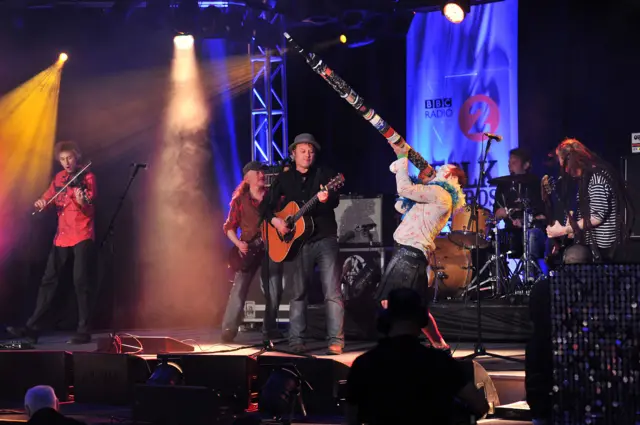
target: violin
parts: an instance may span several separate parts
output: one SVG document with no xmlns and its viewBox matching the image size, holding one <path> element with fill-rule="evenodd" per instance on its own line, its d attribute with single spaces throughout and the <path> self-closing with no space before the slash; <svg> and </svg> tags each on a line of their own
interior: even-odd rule
<svg viewBox="0 0 640 425">
<path fill-rule="evenodd" d="M 84 181 L 84 172 L 89 168 L 92 163 L 90 160 L 89 163 L 82 168 L 82 169 L 66 182 L 64 186 L 56 192 L 56 193 L 52 198 L 47 201 L 43 208 L 33 212 L 32 215 L 34 215 L 41 212 L 61 194 L 65 192 L 68 187 L 77 187 L 81 189 L 84 197 L 84 201 L 90 204 L 91 202 L 86 193 L 86 185 Z"/>
</svg>

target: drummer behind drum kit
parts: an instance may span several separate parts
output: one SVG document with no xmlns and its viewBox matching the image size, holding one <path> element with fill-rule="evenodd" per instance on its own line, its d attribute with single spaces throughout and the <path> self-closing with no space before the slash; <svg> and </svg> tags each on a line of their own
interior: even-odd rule
<svg viewBox="0 0 640 425">
<path fill-rule="evenodd" d="M 451 298 L 466 298 L 476 293 L 476 286 L 481 278 L 486 278 L 479 283 L 481 292 L 490 291 L 490 295 L 495 298 L 509 298 L 512 302 L 519 296 L 528 295 L 534 283 L 543 278 L 544 274 L 536 262 L 531 259 L 529 241 L 526 233 L 532 226 L 531 201 L 519 191 L 519 197 L 516 201 L 519 205 L 518 212 L 522 211 L 523 255 L 516 259 L 516 266 L 513 271 L 508 267 L 507 256 L 515 253 L 511 251 L 502 252 L 505 231 L 498 229 L 497 221 L 489 210 L 478 206 L 478 229 L 476 229 L 476 221 L 472 214 L 472 205 L 466 205 L 464 209 L 453 216 L 451 223 L 451 232 L 446 236 L 440 236 L 435 240 L 436 250 L 429 257 L 429 283 L 435 283 L 436 294 L 434 301 L 440 296 Z M 496 178 L 489 181 L 491 185 L 506 183 L 513 187 L 530 181 L 530 175 L 511 175 Z M 478 273 L 473 278 L 472 252 L 477 249 L 484 253 L 488 260 L 480 268 Z"/>
</svg>

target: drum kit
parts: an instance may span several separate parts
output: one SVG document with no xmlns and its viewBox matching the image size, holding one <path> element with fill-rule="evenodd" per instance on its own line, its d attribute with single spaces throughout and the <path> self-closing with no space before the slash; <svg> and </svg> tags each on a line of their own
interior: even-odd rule
<svg viewBox="0 0 640 425">
<path fill-rule="evenodd" d="M 476 295 L 478 288 L 480 293 L 488 294 L 487 298 L 506 298 L 513 302 L 523 296 L 527 296 L 535 283 L 545 276 L 539 266 L 531 257 L 531 249 L 527 232 L 533 225 L 533 217 L 530 200 L 518 190 L 517 208 L 507 210 L 509 215 L 522 221 L 523 243 L 522 250 L 509 250 L 506 243 L 509 236 L 506 230 L 498 228 L 498 221 L 490 211 L 483 207 L 477 206 L 478 221 L 473 215 L 473 208 L 470 204 L 451 218 L 451 232 L 437 237 L 435 242 L 436 248 L 429 258 L 429 285 L 434 284 L 436 291 L 434 301 L 441 297 L 466 299 Z M 528 176 L 510 175 L 492 179 L 488 182 L 492 185 L 508 183 L 513 187 L 528 182 Z M 475 250 L 479 250 L 486 262 L 482 265 L 473 263 L 475 256 Z M 515 268 L 510 269 L 507 261 L 508 257 L 515 260 Z M 474 268 L 479 269 L 478 273 L 473 273 Z"/>
</svg>

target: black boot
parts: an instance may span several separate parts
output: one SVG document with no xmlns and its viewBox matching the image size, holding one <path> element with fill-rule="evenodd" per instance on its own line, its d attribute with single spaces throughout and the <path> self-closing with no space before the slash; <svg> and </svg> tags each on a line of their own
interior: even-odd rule
<svg viewBox="0 0 640 425">
<path fill-rule="evenodd" d="M 39 337 L 39 332 L 33 329 L 26 327 L 19 327 L 7 326 L 6 331 L 15 337 L 27 340 L 30 344 L 37 344 Z"/>
</svg>

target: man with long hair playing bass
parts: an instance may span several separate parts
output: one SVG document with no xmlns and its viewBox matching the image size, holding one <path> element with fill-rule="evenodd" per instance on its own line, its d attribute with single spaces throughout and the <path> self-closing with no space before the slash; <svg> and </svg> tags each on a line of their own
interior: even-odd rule
<svg viewBox="0 0 640 425">
<path fill-rule="evenodd" d="M 414 289 L 421 294 L 425 307 L 432 296 L 433 281 L 431 287 L 427 283 L 427 270 L 429 254 L 435 250 L 435 239 L 440 233 L 453 213 L 465 204 L 465 196 L 461 188 L 466 182 L 466 176 L 462 168 L 449 164 L 442 166 L 433 177 L 425 173 L 413 181 L 408 174 L 408 153 L 411 148 L 405 143 L 397 144 L 389 143 L 399 158 L 391 164 L 390 170 L 395 174 L 398 194 L 401 198 L 396 204 L 396 209 L 403 214 L 402 221 L 394 233 L 394 240 L 398 244 L 382 278 L 376 297 L 384 309 L 388 295 L 394 288 L 407 287 Z M 434 348 L 449 350 L 449 347 L 440 333 L 433 317 L 429 312 L 428 324 L 422 331 L 429 339 Z"/>
<path fill-rule="evenodd" d="M 222 324 L 222 342 L 232 342 L 237 335 L 244 306 L 250 285 L 256 273 L 261 270 L 268 271 L 268 276 L 261 274 L 261 288 L 265 298 L 265 314 L 263 322 L 263 336 L 265 340 L 276 339 L 282 336 L 278 331 L 276 322 L 278 310 L 282 294 L 282 266 L 265 258 L 263 245 L 260 232 L 260 226 L 261 216 L 259 207 L 266 193 L 265 174 L 265 166 L 257 161 L 251 161 L 243 167 L 243 179 L 232 195 L 228 217 L 223 226 L 224 233 L 235 246 L 241 263 L 235 272 L 234 281 L 229 297 Z M 236 234 L 240 229 L 240 237 Z"/>
<path fill-rule="evenodd" d="M 613 262 L 620 253 L 620 247 L 626 243 L 631 232 L 635 211 L 624 184 L 617 170 L 576 139 L 569 138 L 560 143 L 554 152 L 561 169 L 561 175 L 575 180 L 578 190 L 576 200 L 577 208 L 576 215 L 564 225 L 557 221 L 551 226 L 547 226 L 547 235 L 551 238 L 567 236 L 574 238 L 575 243 L 590 248 L 593 262 Z M 625 221 L 625 213 L 629 219 Z"/>
</svg>

